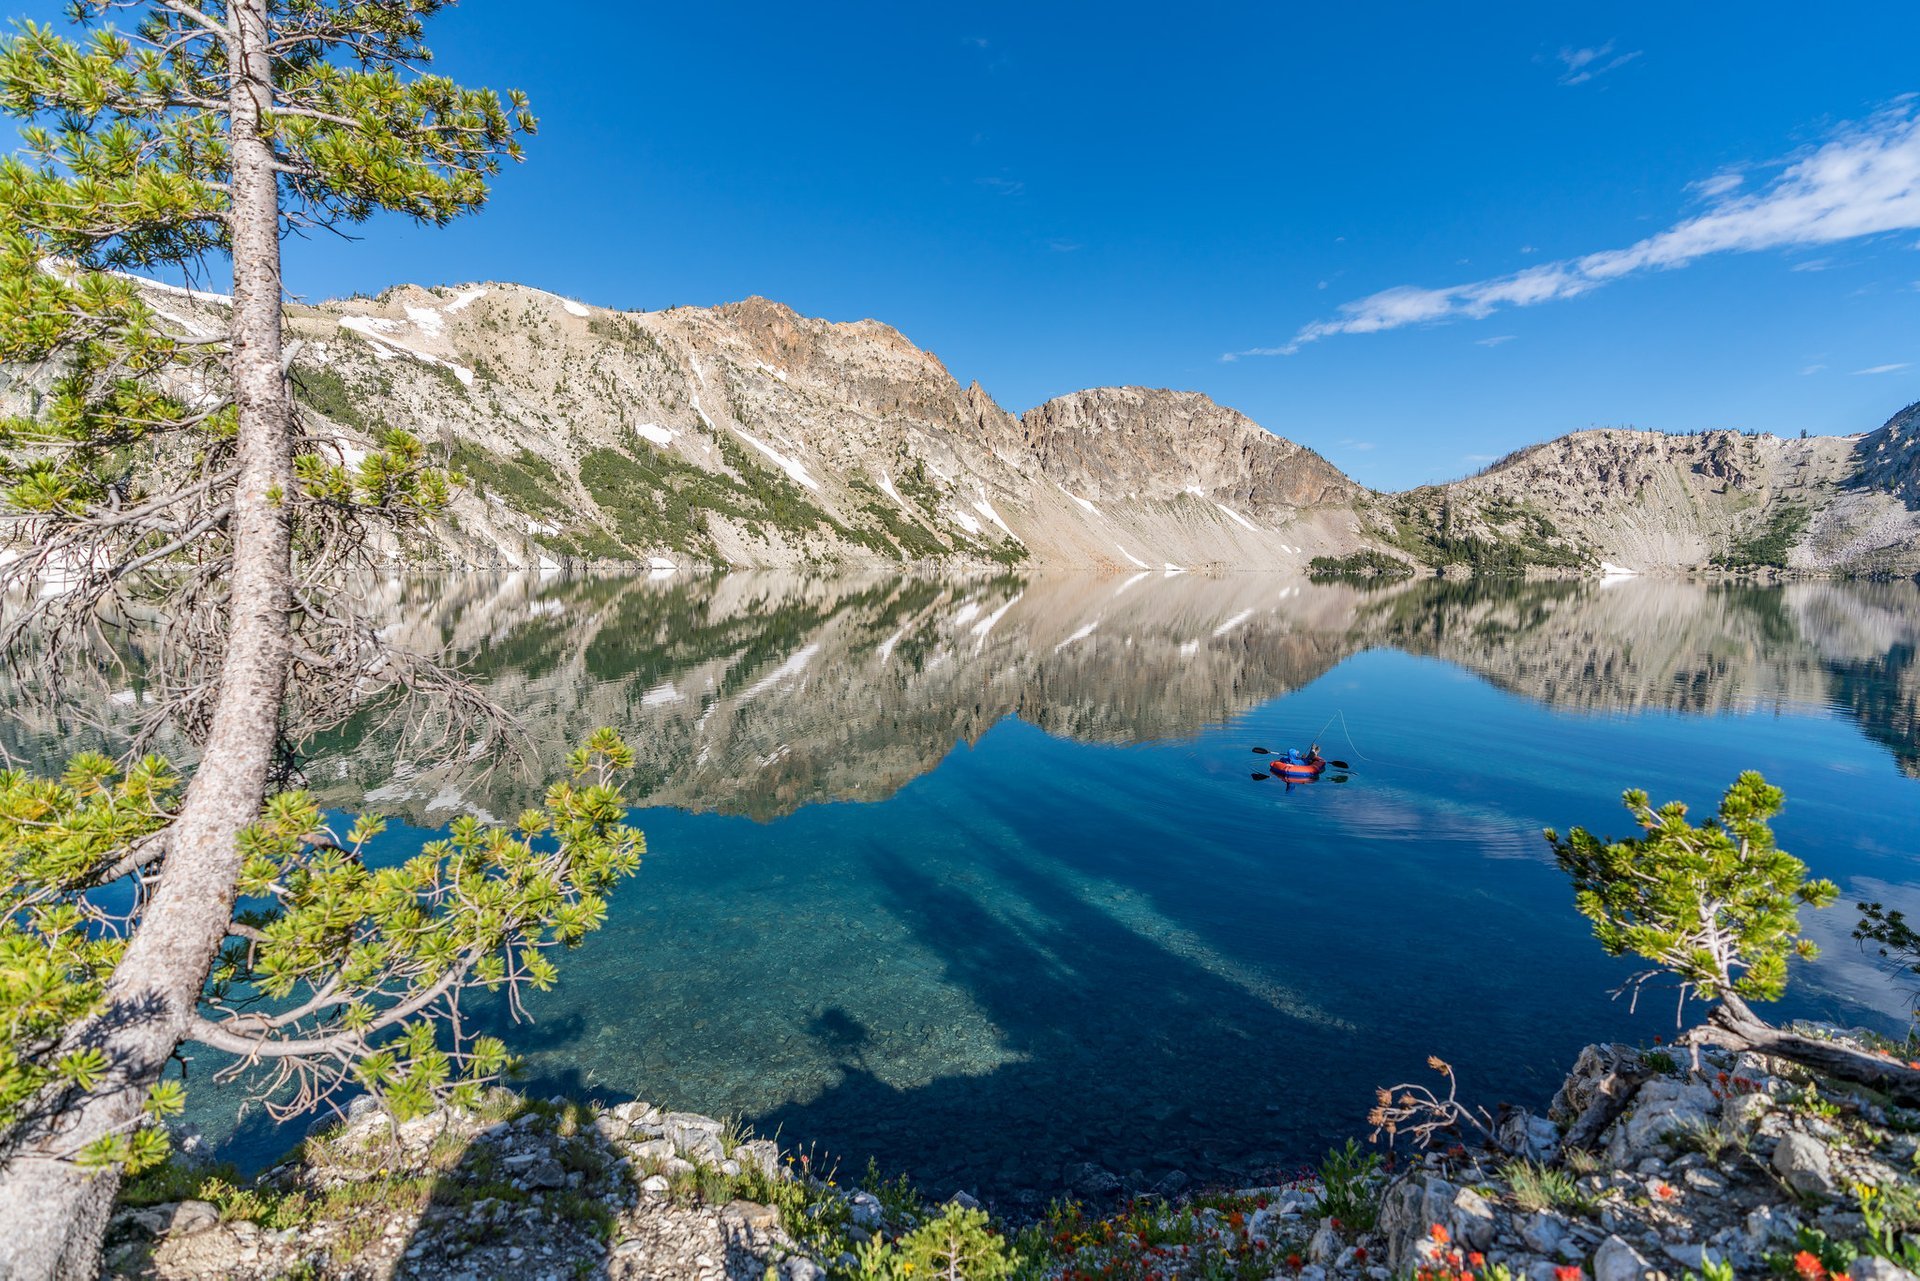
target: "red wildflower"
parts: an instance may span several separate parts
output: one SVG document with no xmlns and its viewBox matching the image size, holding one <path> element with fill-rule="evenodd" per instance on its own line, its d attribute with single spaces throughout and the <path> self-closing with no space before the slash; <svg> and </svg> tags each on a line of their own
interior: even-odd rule
<svg viewBox="0 0 1920 1281">
<path fill-rule="evenodd" d="M 1443 1225 L 1436 1223 L 1430 1226 L 1430 1238 L 1438 1243 L 1445 1244 L 1451 1239 L 1447 1229 Z"/>
<path fill-rule="evenodd" d="M 1656 1184 L 1654 1190 L 1656 1195 L 1663 1200 L 1670 1200 L 1678 1196 L 1677 1190 L 1670 1184 L 1662 1182 Z"/>
<path fill-rule="evenodd" d="M 1819 1281 L 1826 1276 L 1826 1268 L 1819 1258 L 1810 1251 L 1802 1250 L 1793 1258 L 1793 1271 L 1807 1281 Z"/>
<path fill-rule="evenodd" d="M 1663 1039 L 1661 1035 L 1655 1034 L 1652 1039 L 1655 1045 L 1659 1045 L 1663 1044 Z"/>
<path fill-rule="evenodd" d="M 1556 1281 L 1582 1281 L 1583 1275 L 1583 1269 L 1576 1265 L 1557 1266 L 1554 1270 Z"/>
<path fill-rule="evenodd" d="M 1286 1263 L 1289 1268 L 1297 1270 L 1301 1268 L 1302 1264 L 1301 1256 L 1296 1253 L 1290 1253 L 1286 1259 Z"/>
<path fill-rule="evenodd" d="M 1356 1247 L 1354 1253 L 1355 1261 L 1364 1263 L 1368 1257 L 1367 1252 L 1364 1247 Z"/>
<path fill-rule="evenodd" d="M 1475 1268 L 1481 1267 L 1485 1263 L 1484 1255 L 1477 1251 L 1467 1254 L 1467 1260 L 1468 1264 Z"/>
</svg>

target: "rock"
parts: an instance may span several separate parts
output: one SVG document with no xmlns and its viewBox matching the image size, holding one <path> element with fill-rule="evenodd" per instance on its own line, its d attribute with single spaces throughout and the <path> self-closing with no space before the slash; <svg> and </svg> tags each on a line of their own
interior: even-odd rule
<svg viewBox="0 0 1920 1281">
<path fill-rule="evenodd" d="M 750 1230 L 761 1232 L 771 1232 L 780 1226 L 780 1216 L 778 1210 L 771 1206 L 745 1200 L 738 1199 L 728 1202 L 721 1212 Z"/>
<path fill-rule="evenodd" d="M 632 1151 L 635 1160 L 646 1161 L 664 1161 L 675 1156 L 674 1144 L 663 1138 L 647 1140 L 633 1146 Z"/>
<path fill-rule="evenodd" d="M 1455 1239 L 1470 1250 L 1484 1251 L 1492 1246 L 1496 1228 L 1494 1207 L 1479 1193 L 1471 1188 L 1461 1188 L 1455 1195 L 1451 1225 Z"/>
<path fill-rule="evenodd" d="M 867 1191 L 856 1191 L 849 1200 L 851 1219 L 854 1225 L 871 1231 L 880 1227 L 883 1217 L 883 1208 L 877 1197 Z"/>
<path fill-rule="evenodd" d="M 1565 1219 L 1551 1211 L 1542 1210 L 1528 1217 L 1521 1227 L 1521 1238 L 1527 1248 L 1539 1254 L 1552 1255 L 1557 1253 L 1566 1238 L 1567 1226 Z"/>
<path fill-rule="evenodd" d="M 801 1255 L 793 1255 L 781 1262 L 778 1275 L 781 1281 L 825 1281 L 827 1274 L 825 1270 L 813 1260 Z"/>
<path fill-rule="evenodd" d="M 1419 1260 L 1419 1246 L 1427 1237 L 1432 1225 L 1450 1223 L 1456 1192 L 1455 1186 L 1437 1175 L 1414 1173 L 1391 1185 L 1383 1195 L 1376 1229 L 1385 1241 L 1387 1269 L 1396 1276 L 1412 1272 Z"/>
<path fill-rule="evenodd" d="M 613 1114 L 603 1114 L 595 1117 L 593 1127 L 603 1140 L 612 1143 L 625 1139 L 629 1134 L 631 1126 L 628 1120 Z"/>
<path fill-rule="evenodd" d="M 1724 1193 L 1730 1185 L 1726 1177 L 1716 1171 L 1697 1167 L 1689 1167 L 1684 1171 L 1683 1180 L 1691 1189 L 1710 1195 L 1719 1195 Z"/>
<path fill-rule="evenodd" d="M 1796 1132 L 1789 1132 L 1782 1137 L 1774 1152 L 1771 1164 L 1791 1188 L 1805 1195 L 1832 1195 L 1834 1191 L 1830 1158 L 1826 1148 L 1812 1137 Z"/>
<path fill-rule="evenodd" d="M 1917 1281 L 1914 1273 L 1888 1260 L 1863 1254 L 1848 1268 L 1848 1275 L 1855 1281 Z"/>
<path fill-rule="evenodd" d="M 741 1163 L 742 1167 L 757 1169 L 769 1178 L 777 1180 L 782 1178 L 784 1173 L 778 1145 L 769 1140 L 757 1139 L 740 1144 L 733 1152 L 733 1158 Z"/>
<path fill-rule="evenodd" d="M 947 1203 L 963 1209 L 978 1210 L 982 1208 L 982 1204 L 974 1196 L 963 1190 L 958 1190 L 949 1198 Z"/>
<path fill-rule="evenodd" d="M 185 1200 L 176 1204 L 165 1225 L 164 1232 L 168 1237 L 186 1237 L 210 1230 L 219 1224 L 219 1213 L 216 1207 L 209 1202 L 198 1200 Z"/>
<path fill-rule="evenodd" d="M 1681 1244 L 1666 1243 L 1663 1247 L 1666 1254 L 1675 1261 L 1695 1272 L 1703 1270 L 1707 1263 L 1719 1264 L 1725 1261 L 1725 1253 L 1700 1244 L 1686 1243 Z"/>
<path fill-rule="evenodd" d="M 1330 1219 L 1321 1223 L 1310 1238 L 1307 1248 L 1307 1257 L 1313 1264 L 1324 1265 L 1331 1264 L 1338 1256 L 1342 1244 L 1338 1235 L 1333 1228 Z"/>
<path fill-rule="evenodd" d="M 1663 1077 L 1646 1082 L 1640 1089 L 1626 1112 L 1614 1125 L 1608 1149 L 1609 1161 L 1617 1168 L 1628 1167 L 1663 1145 L 1671 1133 L 1692 1126 L 1705 1124 L 1718 1103 L 1708 1085 Z"/>
<path fill-rule="evenodd" d="M 1651 1265 L 1632 1245 L 1617 1236 L 1609 1236 L 1600 1243 L 1593 1260 L 1593 1281 L 1645 1281 L 1654 1275 Z"/>
<path fill-rule="evenodd" d="M 1165 1175 L 1152 1186 L 1152 1192 L 1156 1195 L 1170 1199 L 1176 1196 L 1190 1184 L 1191 1179 L 1183 1170 L 1175 1169 Z"/>
<path fill-rule="evenodd" d="M 644 1191 L 658 1195 L 665 1195 L 670 1190 L 670 1182 L 664 1175 L 655 1174 L 647 1177 L 641 1181 L 639 1186 Z"/>
<path fill-rule="evenodd" d="M 1744 1238 L 1750 1249 L 1761 1250 L 1777 1241 L 1790 1240 L 1796 1235 L 1800 1225 L 1797 1216 L 1784 1208 L 1771 1205 L 1761 1205 L 1749 1212 L 1745 1219 Z"/>
<path fill-rule="evenodd" d="M 528 1170 L 524 1177 L 529 1187 L 535 1189 L 558 1189 L 568 1185 L 568 1174 L 558 1161 L 549 1156 L 537 1160 Z"/>
<path fill-rule="evenodd" d="M 1120 1179 L 1110 1171 L 1092 1163 L 1083 1162 L 1070 1165 L 1063 1170 L 1062 1179 L 1069 1192 L 1083 1199 L 1094 1199 L 1112 1196 L 1120 1192 L 1122 1187 Z"/>
</svg>

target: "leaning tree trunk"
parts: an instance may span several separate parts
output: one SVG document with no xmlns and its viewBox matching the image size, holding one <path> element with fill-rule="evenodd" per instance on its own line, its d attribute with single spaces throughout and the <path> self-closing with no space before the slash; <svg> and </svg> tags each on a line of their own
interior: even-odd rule
<svg viewBox="0 0 1920 1281">
<path fill-rule="evenodd" d="M 1705 1023 L 1686 1034 L 1690 1042 L 1717 1046 L 1738 1052 L 1749 1051 L 1785 1058 L 1831 1076 L 1874 1089 L 1903 1105 L 1920 1107 L 1920 1072 L 1900 1060 L 1864 1053 L 1839 1044 L 1777 1029 L 1759 1018 L 1740 997 L 1725 992 Z"/>
<path fill-rule="evenodd" d="M 230 921 L 240 863 L 236 837 L 260 812 L 277 735 L 288 664 L 291 561 L 287 499 L 292 491 L 289 407 L 282 361 L 278 181 L 269 145 L 258 133 L 271 79 L 266 0 L 236 0 L 229 7 L 232 252 L 231 370 L 238 417 L 238 475 L 231 519 L 233 556 L 226 643 L 208 739 L 168 839 L 169 853 L 139 925 L 107 986 L 103 1012 L 75 1029 L 70 1042 L 103 1048 L 111 1065 L 109 1078 L 95 1089 L 48 1099 L 43 1121 L 0 1174 L 0 1276 L 12 1281 L 96 1277 L 101 1242 L 119 1180 L 117 1172 L 88 1174 L 66 1158 L 87 1143 L 139 1125 L 143 1100 L 179 1044 Z"/>
</svg>

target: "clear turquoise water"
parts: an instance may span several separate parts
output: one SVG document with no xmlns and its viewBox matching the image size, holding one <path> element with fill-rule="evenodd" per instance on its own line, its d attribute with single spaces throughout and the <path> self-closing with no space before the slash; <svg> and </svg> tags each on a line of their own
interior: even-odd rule
<svg viewBox="0 0 1920 1281">
<path fill-rule="evenodd" d="M 1651 584 L 1464 589 L 1436 583 L 1385 596 L 1249 580 L 1166 582 L 940 584 L 934 597 L 896 586 L 695 587 L 524 586 L 473 626 L 471 600 L 419 608 L 555 744 L 606 718 L 645 743 L 636 794 L 651 853 L 601 933 L 565 960 L 562 984 L 528 1001 L 535 1022 L 502 1028 L 530 1060 L 532 1089 L 630 1097 L 744 1119 L 860 1168 L 870 1156 L 942 1193 L 958 1186 L 1017 1202 L 1053 1194 L 1066 1164 L 1088 1160 L 1148 1184 L 1175 1168 L 1197 1179 L 1238 1179 L 1299 1165 L 1362 1126 L 1374 1087 L 1423 1076 L 1429 1053 L 1451 1060 L 1472 1100 L 1543 1105 L 1583 1043 L 1673 1033 L 1674 1009 L 1663 997 L 1632 1011 L 1609 994 L 1633 967 L 1599 953 L 1539 833 L 1545 825 L 1624 829 L 1619 790 L 1633 784 L 1707 811 L 1736 772 L 1754 767 L 1788 792 L 1779 838 L 1847 897 L 1809 922 L 1826 951 L 1773 1013 L 1900 1027 L 1906 1001 L 1847 940 L 1853 897 L 1920 901 L 1913 655 L 1920 596 L 1912 587 L 1734 592 Z M 447 818 L 447 802 L 510 814 L 525 783 L 447 789 L 438 778 L 379 778 L 377 744 L 347 743 L 315 763 L 341 805 L 369 791 L 412 820 L 387 838 L 395 853 Z M 1352 770 L 1306 787 L 1254 781 L 1255 747 L 1303 746 L 1315 735 Z M 254 1116 L 233 1137 L 242 1156 L 286 1146 Z M 208 1091 L 200 1110 L 216 1132 L 231 1126 L 231 1097 Z"/>
</svg>

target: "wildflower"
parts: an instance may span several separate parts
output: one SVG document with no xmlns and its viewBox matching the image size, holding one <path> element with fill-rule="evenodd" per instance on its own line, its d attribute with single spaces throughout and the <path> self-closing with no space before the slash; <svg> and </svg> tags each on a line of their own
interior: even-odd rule
<svg viewBox="0 0 1920 1281">
<path fill-rule="evenodd" d="M 1807 1281 L 1822 1281 L 1826 1276 L 1826 1269 L 1820 1259 L 1810 1251 L 1803 1250 L 1794 1256 L 1792 1263 L 1794 1273 Z"/>
<path fill-rule="evenodd" d="M 1663 1200 L 1671 1200 L 1678 1196 L 1677 1190 L 1670 1184 L 1663 1182 L 1656 1182 L 1653 1190 L 1656 1196 Z"/>
<path fill-rule="evenodd" d="M 1299 1270 L 1302 1265 L 1302 1260 L 1300 1255 L 1296 1253 L 1291 1253 L 1287 1256 L 1286 1263 L 1290 1269 Z"/>
<path fill-rule="evenodd" d="M 1445 1245 L 1450 1239 L 1448 1231 L 1443 1225 L 1435 1223 L 1430 1226 L 1429 1235 L 1434 1242 Z"/>
<path fill-rule="evenodd" d="M 1554 1272 L 1556 1281 L 1582 1281 L 1583 1275 L 1583 1269 L 1575 1264 L 1555 1267 Z"/>
<path fill-rule="evenodd" d="M 1653 1043 L 1657 1046 L 1663 1044 L 1663 1038 L 1661 1035 L 1657 1034 L 1652 1037 Z"/>
<path fill-rule="evenodd" d="M 1480 1268 L 1485 1262 L 1484 1255 L 1477 1251 L 1467 1254 L 1467 1263 L 1474 1268 Z"/>
<path fill-rule="evenodd" d="M 1355 1247 L 1354 1254 L 1354 1258 L 1356 1262 L 1364 1263 L 1369 1255 L 1364 1247 Z"/>
</svg>

